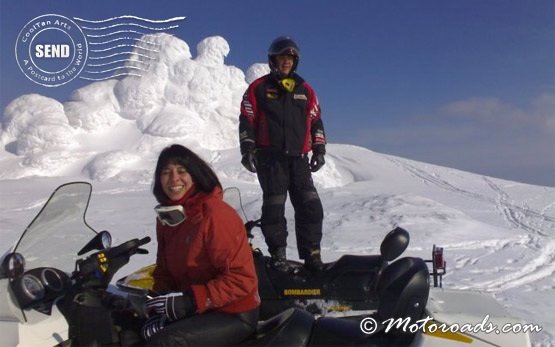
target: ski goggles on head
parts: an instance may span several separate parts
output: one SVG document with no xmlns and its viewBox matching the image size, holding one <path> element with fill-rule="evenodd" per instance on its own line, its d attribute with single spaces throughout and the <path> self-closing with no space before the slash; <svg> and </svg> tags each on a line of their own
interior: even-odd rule
<svg viewBox="0 0 555 347">
<path fill-rule="evenodd" d="M 179 205 L 167 206 L 163 206 L 159 205 L 154 208 L 157 215 L 158 220 L 164 225 L 173 227 L 178 225 L 182 223 L 186 219 L 186 215 L 183 206 Z"/>
</svg>

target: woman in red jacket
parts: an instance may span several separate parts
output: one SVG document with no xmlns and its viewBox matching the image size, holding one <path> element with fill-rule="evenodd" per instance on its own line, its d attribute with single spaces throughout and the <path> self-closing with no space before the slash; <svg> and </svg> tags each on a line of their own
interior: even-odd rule
<svg viewBox="0 0 555 347">
<path fill-rule="evenodd" d="M 156 207 L 158 215 L 156 226 L 158 246 L 153 290 L 159 295 L 146 301 L 145 309 L 150 318 L 144 325 L 142 332 L 149 345 L 164 346 L 231 345 L 239 342 L 254 332 L 258 318 L 258 307 L 260 303 L 256 273 L 243 222 L 234 209 L 224 202 L 221 184 L 212 169 L 192 151 L 180 145 L 171 145 L 161 152 L 156 166 L 153 193 L 160 205 Z"/>
</svg>

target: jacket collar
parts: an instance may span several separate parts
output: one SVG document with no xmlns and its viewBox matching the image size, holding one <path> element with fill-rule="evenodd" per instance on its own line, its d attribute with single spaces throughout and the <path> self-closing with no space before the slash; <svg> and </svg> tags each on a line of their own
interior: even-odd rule
<svg viewBox="0 0 555 347">
<path fill-rule="evenodd" d="M 223 190 L 219 187 L 215 187 L 210 193 L 206 193 L 195 189 L 190 194 L 186 194 L 179 204 L 180 204 L 184 207 L 187 218 L 191 219 L 195 223 L 203 219 L 204 215 L 203 216 L 204 205 L 207 201 L 212 199 L 223 200 Z"/>
<path fill-rule="evenodd" d="M 281 78 L 271 73 L 269 75 L 273 81 L 277 84 L 279 84 L 279 81 L 284 78 L 290 78 L 294 79 L 297 86 L 302 84 L 304 81 L 304 79 L 299 75 L 295 72 L 294 72 L 289 75 L 290 76 L 285 77 L 281 77 Z"/>
</svg>

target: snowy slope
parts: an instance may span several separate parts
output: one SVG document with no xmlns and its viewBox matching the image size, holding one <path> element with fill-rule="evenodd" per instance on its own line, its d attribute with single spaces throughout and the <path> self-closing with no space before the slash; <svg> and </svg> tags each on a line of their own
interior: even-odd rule
<svg viewBox="0 0 555 347">
<path fill-rule="evenodd" d="M 203 40 L 197 47 L 198 56 L 193 58 L 186 43 L 172 36 L 162 34 L 144 38 L 158 42 L 164 50 L 152 54 L 150 68 L 143 76 L 93 83 L 74 92 L 70 101 L 63 103 L 38 95 L 24 95 L 14 100 L 4 111 L 2 121 L 0 159 L 0 239 L 6 249 L 14 242 L 56 186 L 71 180 L 93 181 L 93 194 L 88 215 L 88 223 L 97 230 L 110 229 L 117 242 L 128 238 L 154 234 L 154 201 L 150 189 L 156 157 L 161 148 L 171 143 L 181 143 L 190 147 L 211 163 L 225 186 L 237 186 L 241 189 L 246 212 L 251 219 L 259 216 L 262 200 L 256 177 L 241 167 L 237 141 L 238 106 L 246 84 L 267 71 L 265 64 L 254 64 L 246 73 L 223 62 L 230 49 L 224 38 L 213 37 Z M 512 314 L 544 327 L 543 333 L 531 335 L 536 346 L 555 346 L 555 323 L 551 317 L 555 303 L 555 188 L 534 186 L 487 177 L 382 154 L 351 145 L 329 144 L 325 167 L 313 176 L 325 208 L 323 259 L 330 262 L 343 254 L 362 254 L 377 253 L 382 235 L 398 224 L 411 232 L 411 244 L 407 254 L 429 258 L 433 243 L 445 248 L 448 272 L 443 286 L 491 292 Z M 155 260 L 152 253 L 148 256 L 134 258 L 124 271 L 130 271 Z M 290 235 L 288 253 L 289 258 L 297 258 L 294 235 Z M 292 207 L 287 207 L 289 230 L 293 230 Z M 256 234 L 255 244 L 265 250 L 261 236 Z M 152 243 L 147 247 L 153 252 L 156 246 Z"/>
</svg>

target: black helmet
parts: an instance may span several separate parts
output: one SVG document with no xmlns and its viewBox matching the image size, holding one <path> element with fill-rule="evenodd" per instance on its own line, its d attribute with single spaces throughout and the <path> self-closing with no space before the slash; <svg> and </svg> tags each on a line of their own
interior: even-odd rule
<svg viewBox="0 0 555 347">
<path fill-rule="evenodd" d="M 288 54 L 294 56 L 294 63 L 291 72 L 294 72 L 296 69 L 299 61 L 300 55 L 300 49 L 292 38 L 288 36 L 282 36 L 273 40 L 268 50 L 268 60 L 269 66 L 272 72 L 277 72 L 277 68 L 276 63 L 274 59 L 276 55 Z"/>
</svg>

